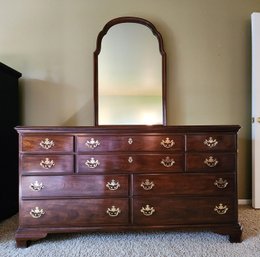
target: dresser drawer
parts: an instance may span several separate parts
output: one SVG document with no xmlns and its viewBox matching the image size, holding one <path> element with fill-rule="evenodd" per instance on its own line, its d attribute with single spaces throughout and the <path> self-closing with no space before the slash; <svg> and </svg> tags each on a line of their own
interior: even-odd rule
<svg viewBox="0 0 260 257">
<path fill-rule="evenodd" d="M 23 199 L 28 198 L 35 198 L 58 197 L 79 197 L 77 196 L 88 197 L 92 196 L 99 197 L 120 197 L 127 197 L 129 192 L 129 179 L 128 175 L 66 175 L 64 176 L 22 176 L 21 181 L 22 184 L 21 195 Z"/>
<path fill-rule="evenodd" d="M 186 144 L 187 151 L 235 151 L 236 149 L 236 135 L 232 134 L 216 134 L 206 133 L 208 134 L 203 134 L 187 135 L 187 139 Z"/>
<path fill-rule="evenodd" d="M 160 171 L 167 172 L 174 172 L 183 171 L 184 163 L 184 154 L 167 154 L 169 155 L 161 154 L 123 154 L 99 155 L 77 155 L 77 172 L 82 173 L 105 172 L 125 172 L 123 171 L 140 172 Z"/>
<path fill-rule="evenodd" d="M 45 135 L 30 135 L 22 136 L 21 139 L 21 151 L 26 152 L 72 152 L 73 150 L 73 136 L 68 136 L 64 135 L 60 136 L 56 135 L 47 134 Z"/>
<path fill-rule="evenodd" d="M 109 225 L 114 224 L 122 225 L 123 224 L 128 224 L 129 220 L 129 199 L 72 199 L 70 200 L 33 200 L 35 201 L 27 200 L 21 202 L 19 216 L 20 226 L 33 227 L 38 227 L 42 226 L 55 227 L 61 226 L 66 227 L 93 226 L 96 225 L 105 224 Z"/>
<path fill-rule="evenodd" d="M 203 224 L 230 223 L 235 222 L 235 211 L 234 200 L 231 198 L 219 197 L 221 198 L 213 198 L 183 197 L 176 198 L 135 198 L 133 201 L 133 218 L 134 224 L 143 225 L 159 225 L 170 224 L 174 225 L 181 224 Z"/>
<path fill-rule="evenodd" d="M 211 172 L 218 171 L 235 171 L 236 167 L 236 154 L 234 153 L 189 153 L 187 154 L 186 155 L 186 170 L 189 171 L 213 171 Z"/>
<path fill-rule="evenodd" d="M 229 195 L 233 194 L 235 187 L 235 178 L 234 174 L 229 174 L 225 173 L 220 175 L 218 174 L 211 174 L 195 173 L 191 174 L 185 173 L 168 174 L 146 174 L 137 174 L 133 175 L 133 194 L 142 196 L 143 195 L 151 196 L 158 195 L 200 195 L 204 196 L 209 195 Z"/>
<path fill-rule="evenodd" d="M 25 154 L 21 156 L 21 167 L 20 172 L 25 173 L 57 173 L 73 173 L 74 171 L 74 156 L 72 155 L 33 155 Z"/>
<path fill-rule="evenodd" d="M 177 151 L 184 150 L 184 135 L 144 135 L 140 136 L 130 135 L 93 135 L 87 136 L 77 136 L 77 152 L 110 151 Z"/>
</svg>

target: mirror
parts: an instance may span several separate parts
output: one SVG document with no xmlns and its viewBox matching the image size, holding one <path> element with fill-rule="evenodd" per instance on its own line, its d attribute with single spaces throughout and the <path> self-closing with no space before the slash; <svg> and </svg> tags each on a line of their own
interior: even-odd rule
<svg viewBox="0 0 260 257">
<path fill-rule="evenodd" d="M 163 41 L 161 35 L 152 23 L 144 19 L 135 17 L 121 17 L 112 20 L 105 25 L 103 29 L 99 34 L 97 40 L 97 47 L 94 53 L 94 88 L 95 110 L 95 125 L 166 125 L 166 55 L 163 46 Z"/>
</svg>

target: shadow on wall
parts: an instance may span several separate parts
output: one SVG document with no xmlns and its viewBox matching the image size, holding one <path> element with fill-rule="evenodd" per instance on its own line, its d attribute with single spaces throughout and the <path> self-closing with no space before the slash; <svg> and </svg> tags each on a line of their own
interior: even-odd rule
<svg viewBox="0 0 260 257">
<path fill-rule="evenodd" d="M 93 96 L 92 92 L 89 93 L 87 87 L 83 92 L 78 88 L 65 85 L 61 83 L 57 83 L 50 81 L 31 79 L 21 79 L 19 87 L 20 95 L 20 102 L 21 124 L 29 126 L 68 126 L 91 125 L 94 123 Z M 79 124 L 83 122 L 86 124 Z"/>
</svg>

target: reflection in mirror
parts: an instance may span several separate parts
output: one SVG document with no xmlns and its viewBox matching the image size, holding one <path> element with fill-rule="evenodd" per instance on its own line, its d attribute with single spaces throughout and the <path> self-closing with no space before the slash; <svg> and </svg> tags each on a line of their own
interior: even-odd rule
<svg viewBox="0 0 260 257">
<path fill-rule="evenodd" d="M 112 25 L 102 39 L 96 70 L 98 70 L 96 81 L 98 88 L 95 100 L 98 103 L 95 109 L 97 118 L 96 125 L 142 125 L 165 124 L 164 115 L 164 85 L 163 59 L 161 52 L 159 42 L 149 27 L 139 23 L 133 22 L 124 22 Z"/>
</svg>

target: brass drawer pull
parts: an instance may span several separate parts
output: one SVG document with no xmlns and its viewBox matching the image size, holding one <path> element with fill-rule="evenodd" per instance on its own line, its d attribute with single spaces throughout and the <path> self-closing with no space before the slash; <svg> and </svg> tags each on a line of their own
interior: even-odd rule
<svg viewBox="0 0 260 257">
<path fill-rule="evenodd" d="M 149 179 L 146 179 L 145 181 L 141 183 L 141 187 L 145 190 L 147 190 L 147 191 L 152 189 L 155 185 L 154 184 L 152 180 L 150 183 Z"/>
<path fill-rule="evenodd" d="M 217 206 L 215 206 L 214 211 L 215 211 L 220 215 L 226 214 L 227 210 L 228 212 L 228 208 L 225 204 L 224 207 L 222 203 L 221 203 Z"/>
<path fill-rule="evenodd" d="M 204 164 L 205 164 L 209 167 L 211 168 L 215 167 L 218 163 L 218 160 L 213 158 L 211 155 L 210 157 L 205 159 Z"/>
<path fill-rule="evenodd" d="M 30 214 L 33 218 L 39 218 L 46 213 L 44 211 L 43 209 L 39 209 L 39 207 L 35 207 L 35 209 L 31 209 Z"/>
<path fill-rule="evenodd" d="M 149 205 L 144 206 L 146 207 L 142 207 L 140 211 L 144 214 L 143 215 L 147 216 L 151 216 L 155 211 L 154 207 L 150 207 Z"/>
<path fill-rule="evenodd" d="M 209 139 L 205 139 L 204 144 L 208 146 L 210 148 L 211 148 L 215 147 L 218 143 L 218 141 L 217 140 L 212 138 L 212 137 L 207 138 Z"/>
<path fill-rule="evenodd" d="M 113 191 L 117 190 L 120 186 L 120 183 L 119 182 L 114 180 L 113 178 L 111 181 L 112 182 L 107 182 L 106 186 L 109 190 Z"/>
<path fill-rule="evenodd" d="M 85 164 L 87 166 L 90 168 L 94 169 L 95 168 L 100 165 L 100 163 L 97 159 L 96 161 L 93 157 L 91 159 L 86 161 Z"/>
<path fill-rule="evenodd" d="M 161 141 L 161 145 L 168 149 L 174 146 L 175 144 L 174 140 L 171 140 L 167 137 L 166 139 Z"/>
<path fill-rule="evenodd" d="M 39 191 L 43 189 L 44 187 L 43 183 L 38 183 L 40 182 L 36 181 L 35 182 L 30 184 L 29 188 L 34 191 Z"/>
<path fill-rule="evenodd" d="M 89 142 L 88 139 L 85 144 L 86 146 L 92 149 L 94 149 L 100 145 L 100 142 L 99 141 L 94 139 L 95 138 L 91 138 Z"/>
<path fill-rule="evenodd" d="M 220 178 L 216 180 L 215 179 L 214 185 L 221 189 L 226 188 L 228 184 L 228 181 L 226 180 L 222 180 L 224 179 Z"/>
<path fill-rule="evenodd" d="M 47 169 L 51 169 L 54 165 L 55 167 L 55 165 L 54 161 L 49 159 L 50 158 L 45 158 L 45 160 L 41 160 L 40 165 L 42 168 Z"/>
<path fill-rule="evenodd" d="M 132 145 L 131 144 L 133 143 L 133 139 L 131 138 L 128 139 L 128 144 Z"/>
<path fill-rule="evenodd" d="M 109 216 L 114 217 L 118 216 L 121 212 L 121 210 L 120 209 L 115 207 L 115 206 L 110 207 L 112 208 L 108 208 L 106 212 Z"/>
<path fill-rule="evenodd" d="M 47 138 L 45 138 L 45 139 L 41 141 L 39 145 L 44 149 L 47 150 L 52 148 L 53 146 L 54 148 L 55 143 L 54 145 L 54 141 Z"/>
<path fill-rule="evenodd" d="M 128 162 L 131 163 L 133 162 L 133 158 L 131 156 L 128 158 Z"/>
<path fill-rule="evenodd" d="M 164 166 L 168 168 L 173 166 L 175 163 L 174 159 L 172 159 L 168 156 L 164 159 L 162 159 L 160 163 Z"/>
</svg>

